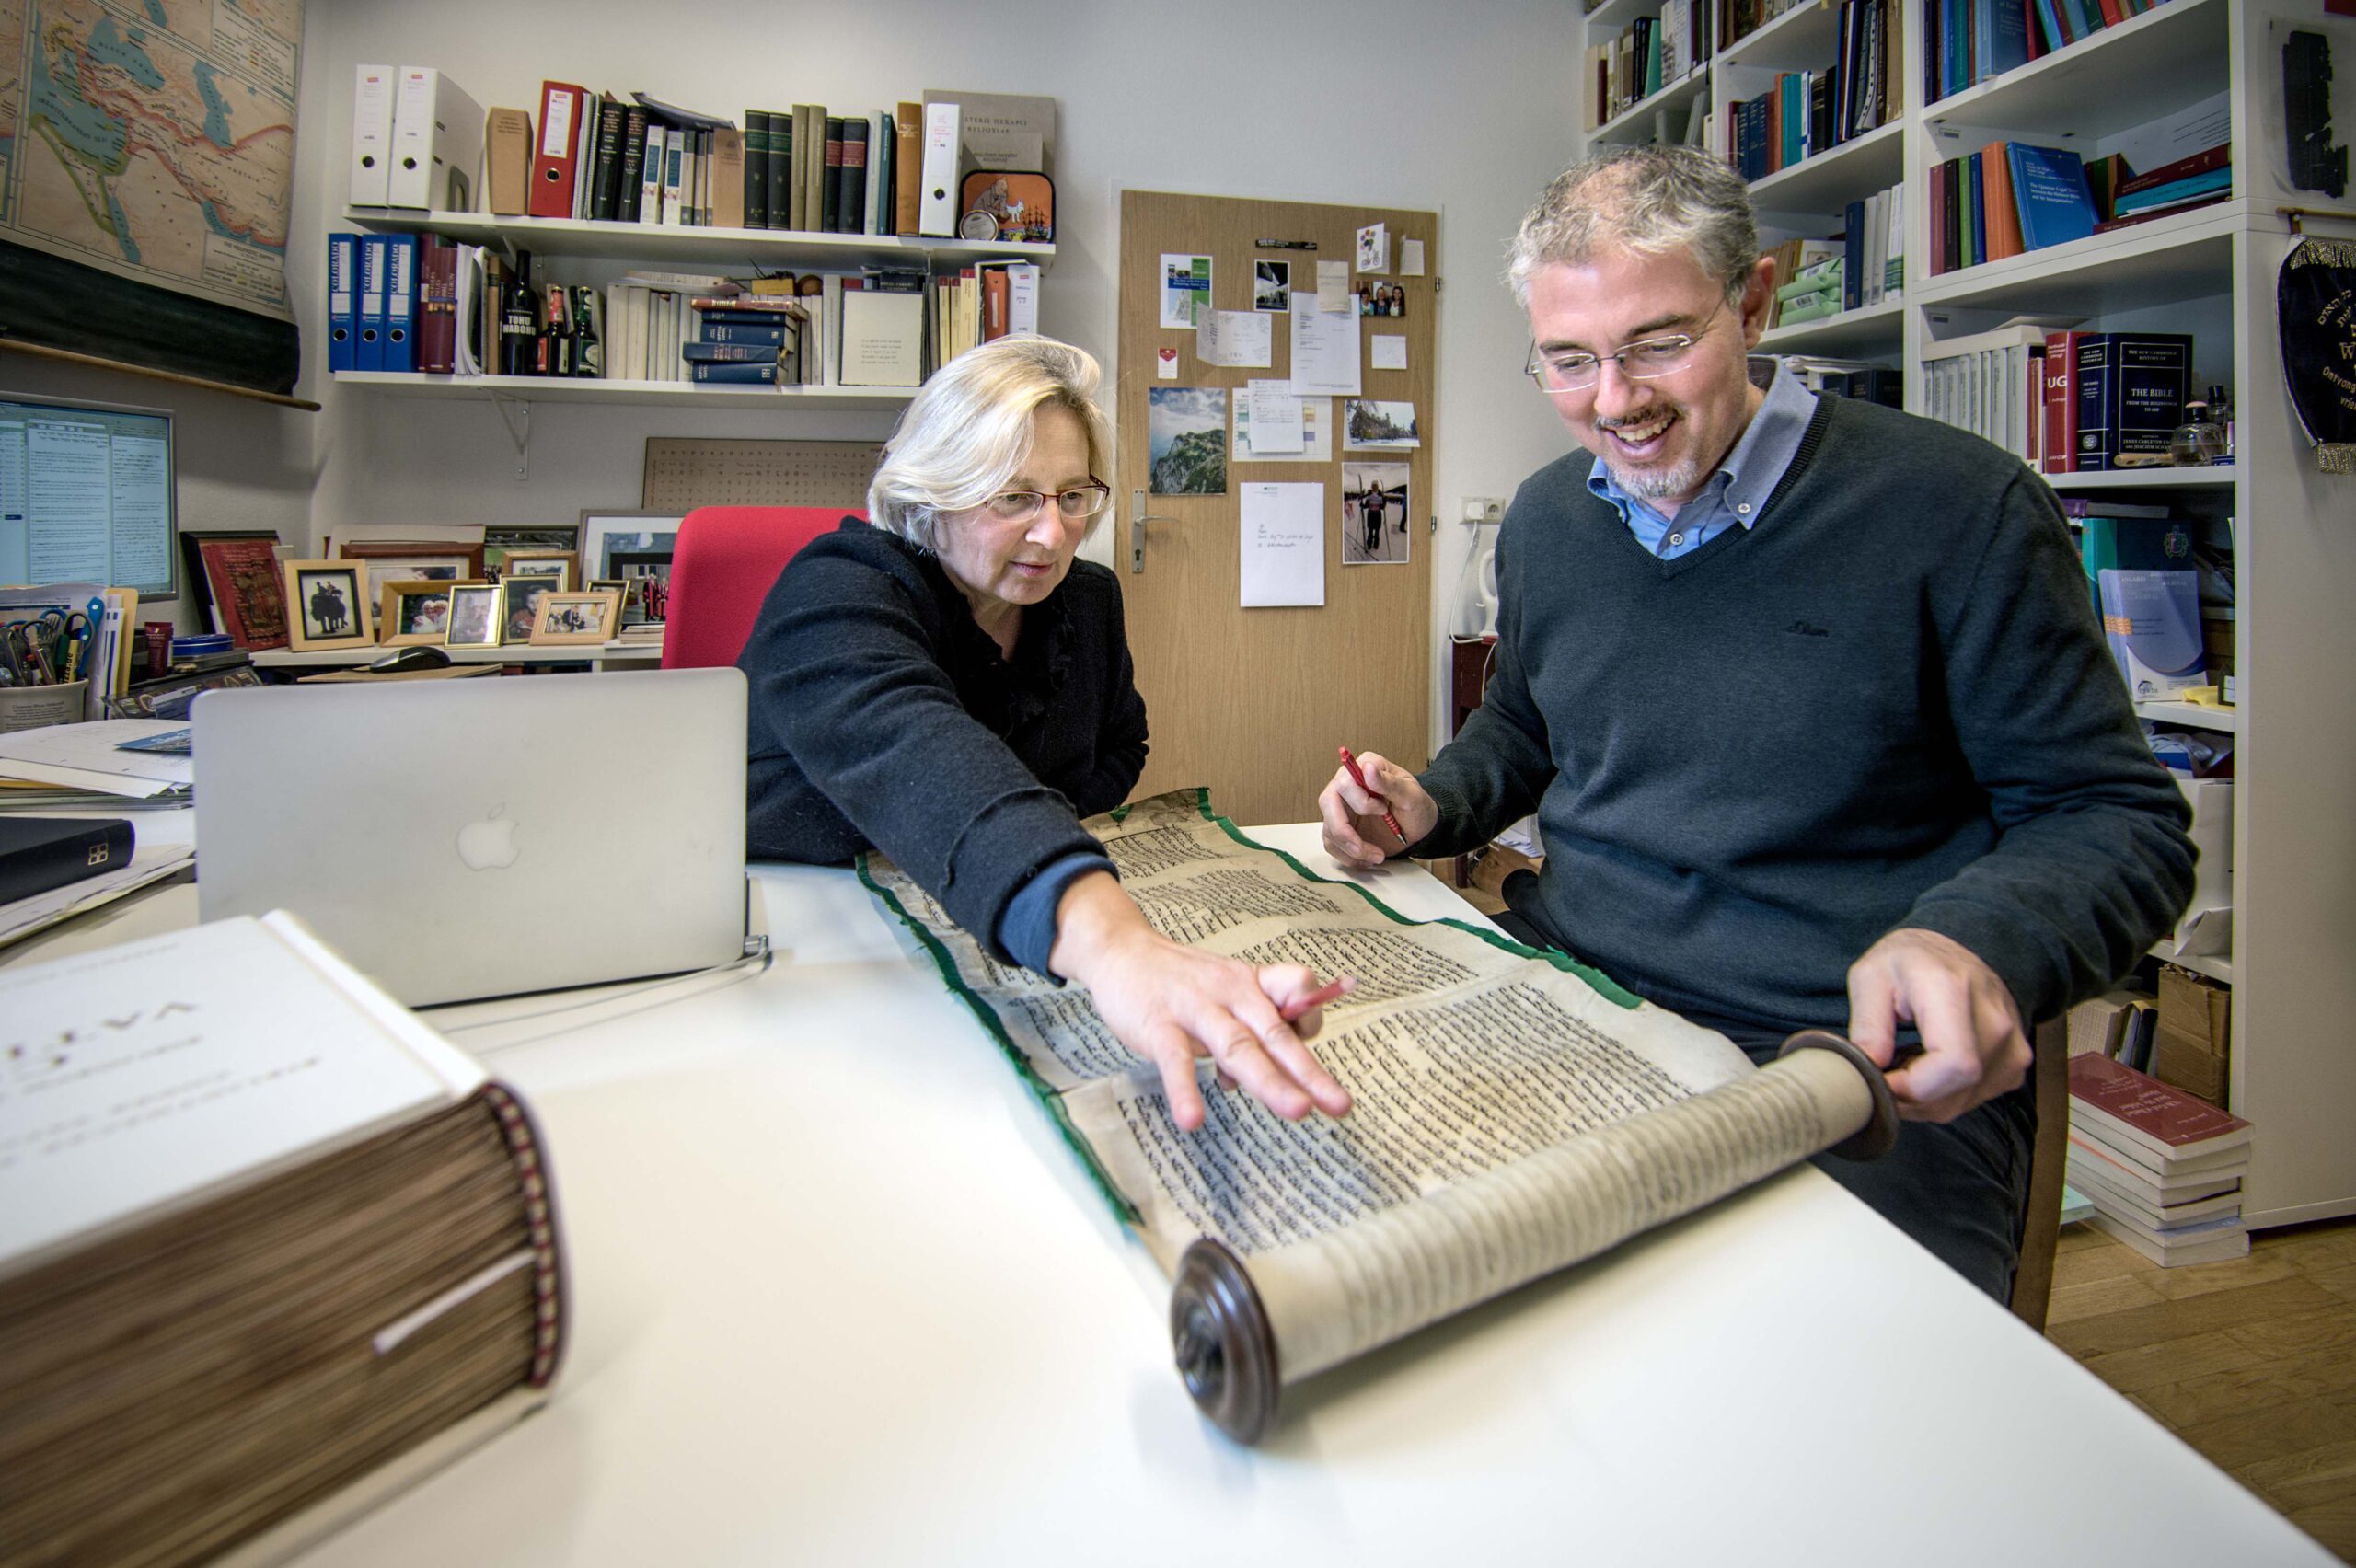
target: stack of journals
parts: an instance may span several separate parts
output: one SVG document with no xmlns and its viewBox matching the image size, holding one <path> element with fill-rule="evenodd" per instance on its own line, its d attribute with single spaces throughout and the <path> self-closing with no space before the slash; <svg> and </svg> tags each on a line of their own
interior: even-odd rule
<svg viewBox="0 0 2356 1568">
<path fill-rule="evenodd" d="M 540 1403 L 560 1357 L 564 1303 L 549 1179 L 530 1123 L 515 1097 L 282 914 L 232 920 L 0 974 L 0 1011 L 17 1043 L 0 1112 L 0 1474 L 6 1475 L 6 1556 L 23 1561 L 184 1563 L 248 1542 L 258 1558 L 279 1557 Z"/>
<path fill-rule="evenodd" d="M 1928 342 L 1923 352 L 1924 409 L 1931 417 L 1977 434 L 2034 467 L 2042 457 L 2046 424 L 2044 382 L 2045 325 L 2030 322 Z"/>
<path fill-rule="evenodd" d="M 2092 1224 L 2165 1267 L 2246 1256 L 2249 1240 L 2240 1206 L 2252 1133 L 2250 1124 L 2095 1052 L 2070 1058 L 2071 1118 L 2067 1182 L 2096 1205 Z"/>
<path fill-rule="evenodd" d="M 1790 281 L 1778 284 L 1771 327 L 1791 326 L 1839 313 L 1843 307 L 1843 258 L 1832 242 L 1790 242 L 1795 245 L 1820 247 L 1823 254 L 1802 253 L 1804 258 L 1789 273 Z M 1779 264 L 1778 278 L 1787 275 Z"/>
<path fill-rule="evenodd" d="M 2086 167 L 2099 219 L 2095 233 L 2108 232 L 2147 220 L 2223 202 L 2230 196 L 2232 181 L 2231 144 L 2228 141 L 2143 173 L 2136 174 L 2122 156 L 2115 154 Z"/>
</svg>

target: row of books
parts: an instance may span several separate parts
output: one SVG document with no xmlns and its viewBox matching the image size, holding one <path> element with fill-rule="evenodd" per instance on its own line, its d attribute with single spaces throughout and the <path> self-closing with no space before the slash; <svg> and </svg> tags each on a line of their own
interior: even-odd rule
<svg viewBox="0 0 2356 1568">
<path fill-rule="evenodd" d="M 1717 8 L 1718 30 L 1718 47 L 1723 51 L 1761 27 L 1803 4 L 1805 0 L 1722 0 Z"/>
<path fill-rule="evenodd" d="M 2069 1059 L 2070 1121 L 2067 1182 L 2095 1205 L 2090 1223 L 2164 1267 L 2237 1258 L 2249 1251 L 2241 1199 L 2254 1133 L 2250 1124 L 2102 1054 L 2088 1050 Z"/>
<path fill-rule="evenodd" d="M 1934 269 L 1941 272 L 2003 259 L 2226 200 L 2233 181 L 2229 142 L 2139 175 L 2117 154 L 2088 166 L 2073 151 L 1998 140 L 1977 152 L 1946 160 L 1930 171 Z"/>
<path fill-rule="evenodd" d="M 1592 131 L 1701 67 L 1702 0 L 1666 0 L 1657 16 L 1638 17 L 1612 40 L 1588 46 L 1585 55 L 1588 88 L 1586 98 L 1587 130 Z"/>
<path fill-rule="evenodd" d="M 1900 30 L 1890 19 L 1896 0 L 1844 0 L 1838 13 L 1835 59 L 1827 70 L 1779 73 L 1773 88 L 1749 99 L 1730 101 L 1722 121 L 1723 153 L 1747 181 L 1756 181 L 1890 122 L 1900 110 L 1896 54 Z"/>
<path fill-rule="evenodd" d="M 2191 384 L 2192 339 L 2184 334 L 2088 332 L 2033 320 L 1928 343 L 1923 354 L 1924 412 L 1988 440 L 2045 473 L 2072 473 L 2161 465 L 2169 461 L 2170 437 L 2183 416 Z"/>
<path fill-rule="evenodd" d="M 560 82 L 542 83 L 538 144 L 533 140 L 531 117 L 517 110 L 493 110 L 488 118 L 489 212 L 500 214 L 677 226 L 711 226 L 889 236 L 916 231 L 923 110 L 914 103 L 856 114 L 830 114 L 821 106 L 797 105 L 790 110 L 745 110 L 744 126 L 663 105 L 637 94 L 634 103 Z"/>
<path fill-rule="evenodd" d="M 781 386 L 915 386 L 946 357 L 999 335 L 1037 331 L 1038 267 L 1022 262 L 984 263 L 930 282 L 922 270 L 870 268 L 852 273 L 733 279 L 722 276 L 635 271 L 600 288 L 537 281 L 528 251 L 510 260 L 493 248 L 456 243 L 441 236 L 336 234 L 329 239 L 329 369 Z"/>
<path fill-rule="evenodd" d="M 1926 0 L 1925 78 L 1927 98 L 1935 101 L 2018 67 L 2165 4 L 2166 0 Z"/>
</svg>

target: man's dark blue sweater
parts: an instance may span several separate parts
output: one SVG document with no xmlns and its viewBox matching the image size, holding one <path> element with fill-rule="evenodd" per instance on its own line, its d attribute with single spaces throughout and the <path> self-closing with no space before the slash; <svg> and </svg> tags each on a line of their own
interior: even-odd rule
<svg viewBox="0 0 2356 1568">
<path fill-rule="evenodd" d="M 1531 477 L 1509 508 L 1496 548 L 1501 605 L 1496 677 L 1482 706 L 1422 778 L 1442 814 L 1416 855 L 1456 854 L 1535 809 L 1546 861 L 1524 916 L 1638 994 L 1720 1027 L 1846 1029 L 1848 966 L 1892 928 L 1927 928 L 1960 941 L 2009 984 L 2026 1022 L 2051 1017 L 2129 971 L 2189 896 L 2192 861 L 2182 796 L 2151 756 L 2091 610 L 2080 567 L 2050 492 L 2026 467 L 1973 436 L 1873 405 L 1827 396 L 1759 521 L 1669 562 L 1653 558 L 1585 481 L 1593 459 L 1575 453 Z"/>
</svg>

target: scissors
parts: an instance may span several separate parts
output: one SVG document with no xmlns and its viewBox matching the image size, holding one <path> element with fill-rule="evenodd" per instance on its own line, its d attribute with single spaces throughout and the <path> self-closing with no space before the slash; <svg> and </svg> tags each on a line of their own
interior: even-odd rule
<svg viewBox="0 0 2356 1568">
<path fill-rule="evenodd" d="M 53 680 L 74 678 L 80 650 L 88 644 L 93 622 L 87 614 L 52 608 L 43 612 L 36 625 L 46 642 L 46 654 Z"/>
<path fill-rule="evenodd" d="M 47 684 L 54 679 L 54 673 L 49 660 L 46 635 L 40 621 L 13 622 L 0 630 L 0 657 L 5 657 L 16 685 Z"/>
</svg>

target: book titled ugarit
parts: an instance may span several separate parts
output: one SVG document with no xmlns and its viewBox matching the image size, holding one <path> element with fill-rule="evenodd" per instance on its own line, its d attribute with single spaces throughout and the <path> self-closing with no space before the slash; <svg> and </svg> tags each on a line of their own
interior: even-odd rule
<svg viewBox="0 0 2356 1568">
<path fill-rule="evenodd" d="M 2219 1153 L 2249 1143 L 2254 1130 L 2250 1123 L 2107 1057 L 2091 1054 L 2072 1057 L 2068 1068 L 2073 1125 L 2087 1127 L 2107 1141 L 2147 1151 L 2163 1161 Z"/>
<path fill-rule="evenodd" d="M 539 1404 L 559 1365 L 566 1314 L 549 1175 L 525 1107 L 473 1061 L 336 956 L 294 917 L 273 912 L 0 973 L 0 1562 L 183 1564 L 237 1549 L 247 1562 L 283 1557 Z"/>
</svg>

